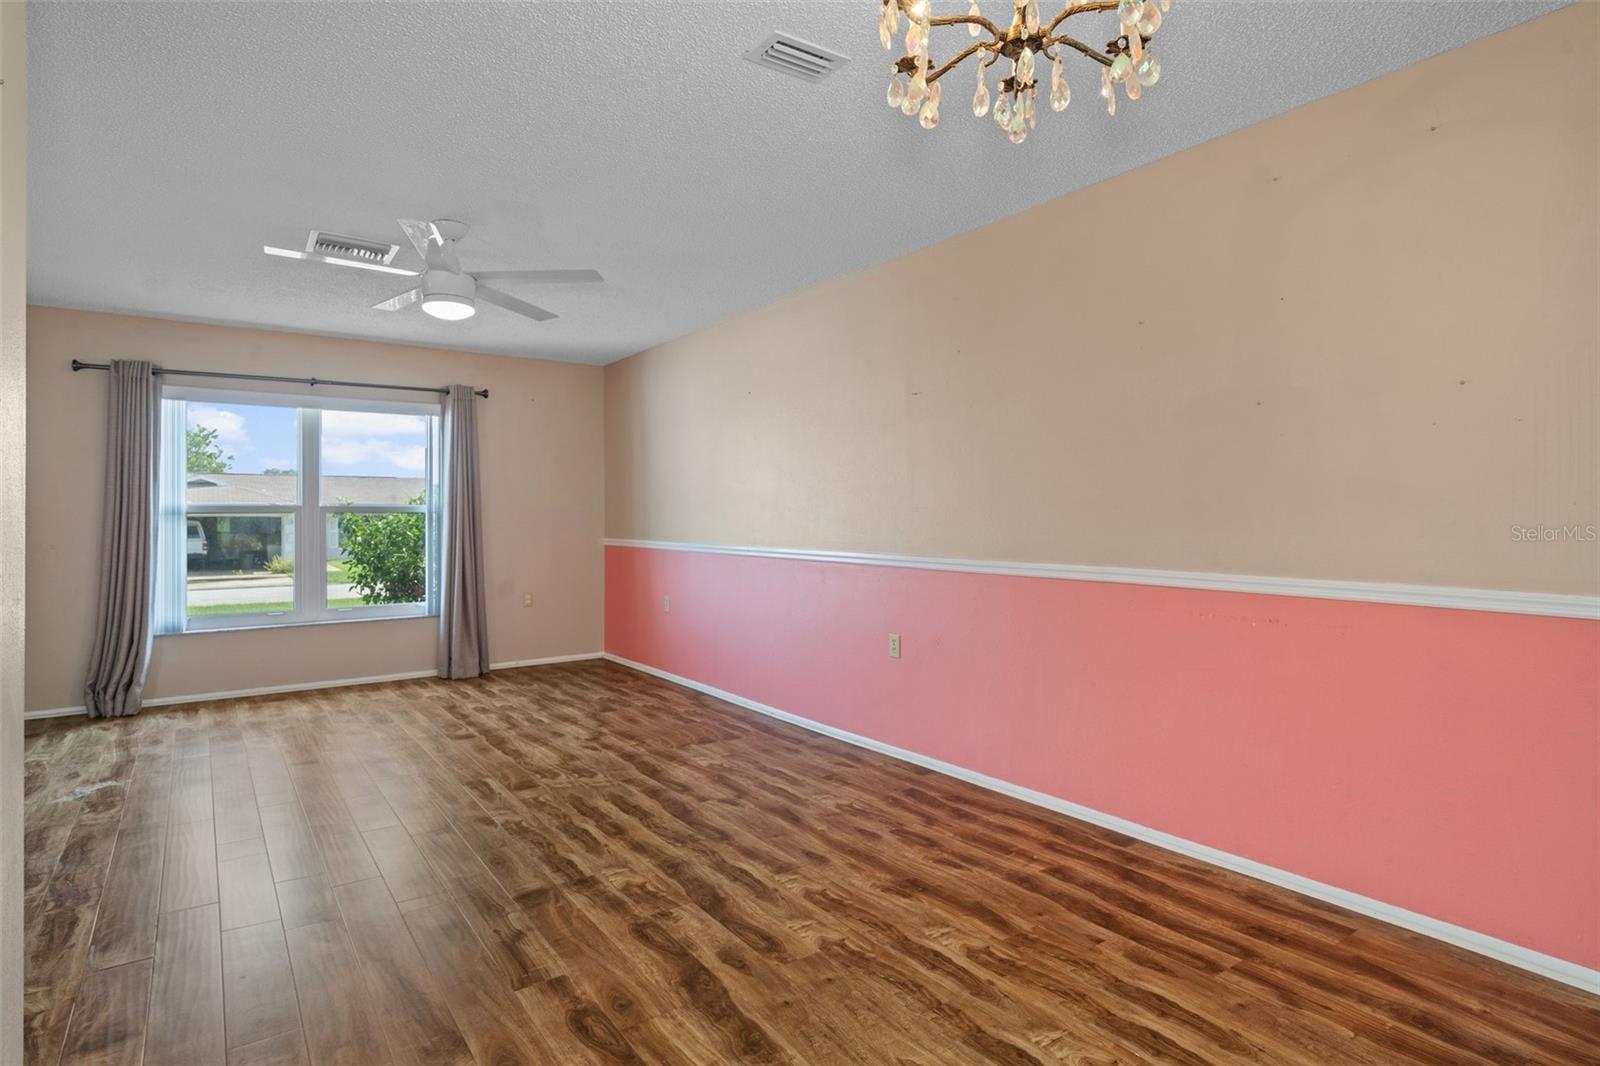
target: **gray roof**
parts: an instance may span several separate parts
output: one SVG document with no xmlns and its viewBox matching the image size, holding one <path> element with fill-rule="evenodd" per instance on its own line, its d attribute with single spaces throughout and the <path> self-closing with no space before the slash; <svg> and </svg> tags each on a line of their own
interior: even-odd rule
<svg viewBox="0 0 1600 1066">
<path fill-rule="evenodd" d="M 186 502 L 191 505 L 270 504 L 293 506 L 297 500 L 297 474 L 230 473 L 193 473 L 187 477 Z M 426 480 L 420 477 L 400 477 L 328 475 L 324 477 L 323 503 L 328 504 L 344 501 L 360 504 L 387 506 L 408 504 L 425 492 Z"/>
</svg>

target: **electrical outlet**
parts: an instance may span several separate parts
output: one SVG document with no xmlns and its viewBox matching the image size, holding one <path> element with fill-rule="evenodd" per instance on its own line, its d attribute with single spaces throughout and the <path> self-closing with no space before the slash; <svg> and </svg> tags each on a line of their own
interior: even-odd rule
<svg viewBox="0 0 1600 1066">
<path fill-rule="evenodd" d="M 522 606 L 527 609 L 533 605 L 533 598 L 531 592 L 528 592 L 523 594 Z"/>
<path fill-rule="evenodd" d="M 890 633 L 888 639 L 889 658 L 898 659 L 901 657 L 901 638 L 899 634 L 895 633 Z"/>
<path fill-rule="evenodd" d="M 663 613 L 670 613 L 671 607 L 670 595 L 663 595 L 663 605 L 662 607 Z"/>
</svg>

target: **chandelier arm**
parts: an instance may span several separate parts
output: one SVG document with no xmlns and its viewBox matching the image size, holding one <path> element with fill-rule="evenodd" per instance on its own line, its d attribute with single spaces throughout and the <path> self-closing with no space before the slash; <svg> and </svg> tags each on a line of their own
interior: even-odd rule
<svg viewBox="0 0 1600 1066">
<path fill-rule="evenodd" d="M 967 24 L 976 25 L 984 29 L 997 38 L 1002 38 L 1006 35 L 1000 31 L 995 24 L 985 17 L 969 15 L 955 15 L 929 18 L 929 26 Z"/>
<path fill-rule="evenodd" d="M 1001 41 L 985 42 L 980 41 L 973 44 L 958 54 L 942 66 L 926 75 L 926 82 L 932 84 L 940 78 L 965 60 L 980 51 L 989 51 L 998 52 Z"/>
<path fill-rule="evenodd" d="M 1112 59 L 1091 47 L 1071 37 L 1065 35 L 1047 36 L 1045 40 L 1046 46 L 1055 45 L 1063 45 L 1076 50 L 1088 57 L 1103 65 L 1108 66 L 1112 65 Z"/>
<path fill-rule="evenodd" d="M 1050 35 L 1061 22 L 1074 15 L 1088 12 L 1114 10 L 1118 7 L 1118 0 L 1084 0 L 1067 7 L 1050 22 L 1045 28 L 1045 35 Z"/>
<path fill-rule="evenodd" d="M 954 15 L 928 18 L 929 26 L 944 25 L 971 24 L 978 25 L 998 39 L 1003 39 L 1005 35 L 993 22 L 981 15 Z M 914 0 L 897 0 L 897 6 L 908 18 L 912 18 L 911 10 Z"/>
</svg>

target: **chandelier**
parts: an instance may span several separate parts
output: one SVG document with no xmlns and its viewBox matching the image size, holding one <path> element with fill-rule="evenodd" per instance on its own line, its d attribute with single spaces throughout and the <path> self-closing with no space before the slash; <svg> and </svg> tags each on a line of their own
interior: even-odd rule
<svg viewBox="0 0 1600 1066">
<path fill-rule="evenodd" d="M 920 124 L 927 130 L 939 125 L 943 77 L 969 58 L 977 57 L 977 83 L 971 109 L 980 118 L 990 111 L 991 99 L 986 69 L 1002 59 L 1010 60 L 1010 74 L 999 79 L 992 115 L 1014 144 L 1022 143 L 1037 120 L 1037 65 L 1044 60 L 1051 63 L 1050 107 L 1057 112 L 1066 110 L 1072 96 L 1063 69 L 1063 55 L 1069 48 L 1100 64 L 1100 90 L 1109 114 L 1115 115 L 1119 84 L 1129 100 L 1139 100 L 1143 89 L 1154 85 L 1160 77 L 1160 64 L 1149 45 L 1171 0 L 1083 0 L 1069 4 L 1047 23 L 1041 23 L 1038 0 L 1008 0 L 1014 6 L 1010 23 L 1004 31 L 982 14 L 977 0 L 972 0 L 967 15 L 931 16 L 931 0 L 882 0 L 879 32 L 884 49 L 891 49 L 903 11 L 910 23 L 905 38 L 906 54 L 896 61 L 887 94 L 888 104 L 908 115 L 920 114 Z M 1115 10 L 1122 33 L 1099 51 L 1057 29 L 1073 16 Z M 964 24 L 975 41 L 937 68 L 929 57 L 931 28 Z"/>
</svg>

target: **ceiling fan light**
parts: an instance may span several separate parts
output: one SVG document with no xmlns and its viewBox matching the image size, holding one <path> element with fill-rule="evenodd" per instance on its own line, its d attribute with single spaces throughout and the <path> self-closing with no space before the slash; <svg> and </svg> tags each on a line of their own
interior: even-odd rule
<svg viewBox="0 0 1600 1066">
<path fill-rule="evenodd" d="M 475 313 L 476 284 L 472 276 L 438 269 L 430 269 L 425 273 L 422 284 L 422 310 L 432 317 L 446 321 L 459 321 L 472 317 Z"/>
<path fill-rule="evenodd" d="M 472 300 L 450 294 L 431 294 L 423 297 L 422 310 L 434 318 L 446 321 L 459 321 L 472 317 L 476 310 Z"/>
</svg>

